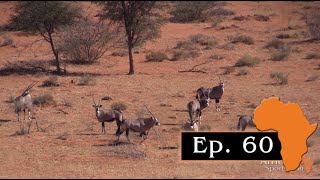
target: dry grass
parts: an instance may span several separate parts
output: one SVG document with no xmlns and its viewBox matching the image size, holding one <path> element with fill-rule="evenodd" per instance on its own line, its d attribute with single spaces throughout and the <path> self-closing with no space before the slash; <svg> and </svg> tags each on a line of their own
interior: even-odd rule
<svg viewBox="0 0 320 180">
<path fill-rule="evenodd" d="M 306 59 L 320 59 L 320 53 L 315 52 L 311 52 L 307 54 L 305 58 Z"/>
<path fill-rule="evenodd" d="M 181 60 L 185 60 L 193 58 L 195 58 L 199 57 L 199 55 L 198 51 L 194 50 L 190 51 L 185 50 L 181 50 L 179 51 L 174 51 L 173 56 L 171 60 L 174 61 Z"/>
<path fill-rule="evenodd" d="M 240 69 L 237 75 L 238 76 L 248 75 L 249 71 L 246 69 Z"/>
<path fill-rule="evenodd" d="M 216 38 L 212 36 L 208 36 L 203 34 L 194 34 L 196 35 L 192 35 L 189 37 L 190 41 L 196 44 L 203 46 L 212 47 L 216 45 L 217 43 L 217 42 Z"/>
<path fill-rule="evenodd" d="M 126 110 L 128 107 L 124 102 L 114 102 L 116 103 L 112 103 L 111 108 L 111 109 L 115 110 L 122 111 Z"/>
<path fill-rule="evenodd" d="M 250 67 L 254 66 L 260 63 L 261 60 L 259 58 L 251 56 L 252 55 L 245 54 L 247 55 L 245 55 L 238 60 L 235 65 L 237 67 L 249 66 Z"/>
<path fill-rule="evenodd" d="M 286 39 L 291 38 L 291 35 L 289 34 L 284 33 L 276 35 L 276 38 L 281 39 Z"/>
<path fill-rule="evenodd" d="M 161 62 L 165 60 L 169 59 L 167 55 L 165 53 L 158 51 L 152 51 L 152 52 L 146 55 L 146 57 L 145 57 L 147 62 Z"/>
<path fill-rule="evenodd" d="M 9 36 L 6 35 L 0 38 L 0 47 L 9 46 L 7 45 L 12 45 L 14 43 L 13 39 Z"/>
<path fill-rule="evenodd" d="M 127 56 L 128 55 L 128 51 L 126 50 L 119 50 L 112 52 L 111 56 L 112 55 L 113 56 L 121 56 L 119 57 Z"/>
<path fill-rule="evenodd" d="M 241 16 L 243 15 L 239 16 L 236 16 L 231 19 L 233 20 L 240 21 L 247 20 L 249 19 L 245 16 Z"/>
<path fill-rule="evenodd" d="M 258 14 L 254 14 L 254 16 L 255 20 L 260 21 L 269 21 L 270 19 L 269 15 Z"/>
<path fill-rule="evenodd" d="M 227 67 L 226 67 L 224 72 L 223 75 L 228 75 L 234 72 L 235 72 L 235 67 L 231 66 Z"/>
<path fill-rule="evenodd" d="M 89 74 L 85 74 L 83 75 L 79 78 L 78 85 L 82 86 L 89 85 L 94 85 L 96 84 L 96 80 L 93 78 L 95 77 Z"/>
<path fill-rule="evenodd" d="M 68 136 L 69 138 L 69 134 L 70 133 L 65 132 L 61 133 L 60 135 L 58 135 L 56 139 L 63 140 L 67 140 Z"/>
<path fill-rule="evenodd" d="M 231 42 L 234 43 L 241 43 L 245 44 L 250 45 L 254 44 L 254 39 L 252 37 L 245 35 L 237 35 L 233 37 L 232 36 Z"/>
<path fill-rule="evenodd" d="M 276 39 L 273 39 L 265 45 L 264 48 L 269 48 L 280 49 L 284 49 L 286 46 L 284 42 L 280 40 Z"/>
<path fill-rule="evenodd" d="M 33 99 L 33 104 L 39 106 L 48 105 L 52 105 L 56 104 L 56 102 L 53 97 L 50 93 L 47 93 L 43 94 L 34 98 Z"/>
<path fill-rule="evenodd" d="M 315 81 L 319 79 L 319 75 L 312 75 L 309 77 L 308 78 L 306 81 L 307 82 L 311 82 Z"/>
<path fill-rule="evenodd" d="M 272 53 L 271 58 L 272 61 L 282 61 L 287 60 L 290 53 L 290 51 L 288 50 L 281 50 L 283 51 L 279 51 Z"/>
<path fill-rule="evenodd" d="M 200 124 L 199 126 L 199 130 L 202 131 L 210 131 L 212 129 L 210 125 L 206 124 Z"/>
<path fill-rule="evenodd" d="M 280 85 L 284 85 L 288 84 L 288 77 L 289 75 L 282 72 L 274 72 L 270 74 L 270 79 L 271 77 L 274 81 L 275 79 L 275 83 Z"/>
<path fill-rule="evenodd" d="M 58 80 L 57 76 L 52 76 L 50 77 L 42 83 L 42 87 L 55 87 L 59 86 Z"/>
<path fill-rule="evenodd" d="M 223 56 L 222 56 L 218 54 L 214 54 L 210 56 L 209 55 L 209 59 L 219 60 L 223 59 Z"/>
</svg>

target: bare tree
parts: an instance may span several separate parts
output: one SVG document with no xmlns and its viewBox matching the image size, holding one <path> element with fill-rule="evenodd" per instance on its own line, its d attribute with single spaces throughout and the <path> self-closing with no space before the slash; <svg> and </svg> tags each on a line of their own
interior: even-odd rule
<svg viewBox="0 0 320 180">
<path fill-rule="evenodd" d="M 119 31 L 117 27 L 109 25 L 106 21 L 102 20 L 98 21 L 95 21 L 84 18 L 79 21 L 71 26 L 69 26 L 63 30 L 59 39 L 59 49 L 66 59 L 74 63 L 79 64 L 89 64 L 94 62 L 100 58 L 104 55 L 106 51 L 115 46 L 124 36 Z"/>
<path fill-rule="evenodd" d="M 59 60 L 59 53 L 55 46 L 55 42 L 53 36 L 57 29 L 63 26 L 72 24 L 77 17 L 80 17 L 81 10 L 78 6 L 73 6 L 70 2 L 58 1 L 38 1 L 40 2 L 32 1 L 21 1 L 17 3 L 16 10 L 16 14 L 11 19 L 12 24 L 16 26 L 18 30 L 22 30 L 34 32 L 38 32 L 50 45 L 55 58 L 56 71 L 60 74 L 61 70 Z"/>
<path fill-rule="evenodd" d="M 163 19 L 158 10 L 162 8 L 159 6 L 159 2 L 153 1 L 97 1 L 96 3 L 103 7 L 103 12 L 101 12 L 100 17 L 104 19 L 108 19 L 115 23 L 118 23 L 124 27 L 126 35 L 126 41 L 128 49 L 129 59 L 129 64 L 130 66 L 128 75 L 134 75 L 134 63 L 132 49 L 137 46 L 142 44 L 148 40 L 155 38 L 160 36 L 160 27 L 163 23 Z"/>
</svg>

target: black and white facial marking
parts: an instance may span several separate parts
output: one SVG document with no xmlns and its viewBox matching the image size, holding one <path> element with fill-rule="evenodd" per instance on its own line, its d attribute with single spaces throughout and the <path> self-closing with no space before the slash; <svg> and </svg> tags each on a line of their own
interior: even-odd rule
<svg viewBox="0 0 320 180">
<path fill-rule="evenodd" d="M 151 117 L 154 121 L 155 123 L 155 125 L 160 126 L 160 122 L 157 118 Z"/>
<path fill-rule="evenodd" d="M 221 83 L 220 81 L 219 86 L 221 86 L 222 91 L 224 91 L 224 87 L 225 85 L 222 81 Z"/>
<path fill-rule="evenodd" d="M 96 116 L 99 116 L 101 111 L 100 110 L 100 109 L 102 106 L 103 105 L 99 105 L 95 106 L 97 105 L 91 105 L 95 108 Z"/>
</svg>

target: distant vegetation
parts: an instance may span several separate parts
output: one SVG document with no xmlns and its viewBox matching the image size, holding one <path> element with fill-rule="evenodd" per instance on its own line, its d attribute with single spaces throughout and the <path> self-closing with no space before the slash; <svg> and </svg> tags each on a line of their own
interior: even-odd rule
<svg viewBox="0 0 320 180">
<path fill-rule="evenodd" d="M 247 66 L 251 67 L 256 65 L 260 63 L 260 59 L 256 57 L 254 57 L 250 55 L 247 54 L 243 56 L 236 62 L 235 66 L 238 67 Z"/>
</svg>

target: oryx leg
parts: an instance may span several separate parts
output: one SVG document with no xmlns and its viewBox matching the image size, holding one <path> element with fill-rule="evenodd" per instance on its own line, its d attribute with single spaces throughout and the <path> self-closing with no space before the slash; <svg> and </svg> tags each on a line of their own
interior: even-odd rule
<svg viewBox="0 0 320 180">
<path fill-rule="evenodd" d="M 129 133 L 130 129 L 128 128 L 126 131 L 126 137 L 129 143 L 131 142 L 129 138 Z"/>
<path fill-rule="evenodd" d="M 102 133 L 105 134 L 106 133 L 105 128 L 105 122 L 102 122 Z"/>
<path fill-rule="evenodd" d="M 215 100 L 216 104 L 216 111 L 220 111 L 220 100 L 218 99 Z"/>
<path fill-rule="evenodd" d="M 199 119 L 199 124 L 201 124 L 201 119 L 202 111 L 200 109 L 198 113 Z"/>
</svg>

